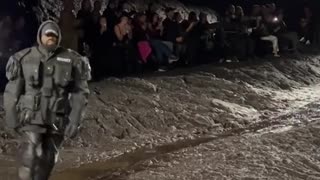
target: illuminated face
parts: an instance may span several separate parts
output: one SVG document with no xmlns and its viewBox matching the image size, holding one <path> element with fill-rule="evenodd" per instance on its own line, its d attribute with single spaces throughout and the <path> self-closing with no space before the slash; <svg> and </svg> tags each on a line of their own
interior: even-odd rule
<svg viewBox="0 0 320 180">
<path fill-rule="evenodd" d="M 41 37 L 41 43 L 45 46 L 49 46 L 47 47 L 51 46 L 54 46 L 58 44 L 58 37 L 54 36 L 56 35 L 50 34 L 46 34 Z"/>
</svg>

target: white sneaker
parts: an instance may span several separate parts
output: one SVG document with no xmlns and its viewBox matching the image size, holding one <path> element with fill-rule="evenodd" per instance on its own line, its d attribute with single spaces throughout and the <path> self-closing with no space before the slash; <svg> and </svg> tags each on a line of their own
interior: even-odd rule
<svg viewBox="0 0 320 180">
<path fill-rule="evenodd" d="M 172 54 L 169 58 L 168 62 L 170 63 L 168 64 L 171 64 L 175 62 L 179 61 L 179 58 L 173 55 Z"/>
<path fill-rule="evenodd" d="M 158 72 L 166 72 L 168 70 L 165 68 L 158 68 Z"/>
<path fill-rule="evenodd" d="M 310 40 L 307 40 L 305 44 L 308 45 L 312 44 L 311 43 Z"/>
<path fill-rule="evenodd" d="M 302 42 L 305 42 L 305 37 L 303 37 L 298 41 Z"/>
<path fill-rule="evenodd" d="M 222 58 L 221 58 L 219 61 L 219 63 L 222 63 L 226 60 Z"/>
</svg>

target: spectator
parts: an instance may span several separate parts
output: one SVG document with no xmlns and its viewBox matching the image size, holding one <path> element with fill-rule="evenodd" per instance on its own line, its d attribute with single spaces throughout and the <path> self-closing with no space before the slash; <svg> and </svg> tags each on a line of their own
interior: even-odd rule
<svg viewBox="0 0 320 180">
<path fill-rule="evenodd" d="M 114 46 L 114 50 L 113 55 L 114 53 L 113 60 L 113 66 L 116 68 L 112 68 L 116 71 L 113 73 L 120 73 L 120 75 L 124 75 L 124 74 L 132 72 L 133 66 L 135 62 L 133 57 L 135 57 L 133 52 L 132 39 L 132 28 L 130 24 L 129 23 L 129 17 L 124 13 L 120 18 L 120 22 L 114 27 L 115 39 L 113 46 Z"/>
<path fill-rule="evenodd" d="M 77 18 L 80 22 L 80 31 L 81 29 L 79 44 L 80 42 L 79 48 L 79 52 L 82 54 L 88 54 L 90 50 L 90 47 L 92 47 L 94 42 L 94 36 L 95 32 L 93 18 L 91 2 L 91 0 L 83 0 L 81 6 L 81 8 L 77 15 Z"/>
<path fill-rule="evenodd" d="M 148 24 L 148 29 L 150 38 L 155 39 L 159 39 L 157 40 L 161 39 L 163 33 L 163 29 L 162 22 L 158 14 L 157 13 L 154 13 L 150 16 L 150 20 Z"/>
<path fill-rule="evenodd" d="M 276 57 L 280 57 L 279 53 L 279 49 L 278 38 L 276 36 L 272 35 L 268 28 L 268 24 L 272 23 L 273 19 L 274 21 L 274 16 L 270 14 L 266 14 L 265 16 L 265 20 L 261 22 L 258 30 L 260 39 L 264 41 L 268 41 L 272 43 L 272 52 L 275 58 Z"/>
<path fill-rule="evenodd" d="M 99 20 L 101 16 L 101 11 L 102 5 L 100 0 L 96 0 L 94 3 L 94 6 L 92 14 L 93 14 L 93 22 L 96 24 L 100 23 L 99 22 Z"/>
<path fill-rule="evenodd" d="M 303 14 L 300 20 L 299 27 L 299 31 L 298 29 L 300 40 L 300 42 L 305 44 L 307 45 L 311 44 L 312 36 L 312 30 L 311 32 L 313 18 L 313 14 L 311 8 L 307 6 L 306 5 L 303 9 Z"/>
<path fill-rule="evenodd" d="M 179 58 L 183 57 L 184 56 L 186 51 L 185 38 L 185 29 L 182 24 L 183 19 L 180 13 L 179 12 L 175 12 L 173 17 L 173 21 L 172 25 L 171 30 L 172 41 L 171 41 L 174 45 L 174 54 Z"/>
<path fill-rule="evenodd" d="M 194 64 L 199 63 L 195 61 L 201 44 L 200 37 L 202 32 L 201 31 L 201 25 L 198 20 L 195 12 L 190 12 L 189 15 L 188 20 L 184 23 L 186 23 L 186 29 L 183 31 L 185 31 L 184 38 L 187 48 L 185 62 L 187 64 Z"/>
<path fill-rule="evenodd" d="M 93 51 L 93 55 L 94 59 L 92 65 L 93 71 L 93 78 L 94 80 L 98 80 L 103 77 L 107 75 L 110 75 L 110 72 L 112 72 L 111 53 L 113 42 L 113 34 L 112 36 L 113 31 L 109 28 L 106 17 L 101 16 L 99 19 L 99 25 L 97 29 L 96 37 L 94 46 Z"/>
<path fill-rule="evenodd" d="M 297 33 L 293 32 L 289 32 L 286 24 L 284 20 L 283 14 L 284 13 L 280 12 L 279 13 L 274 19 L 274 24 L 272 28 L 273 32 L 272 33 L 277 36 L 277 37 L 284 45 L 287 41 L 289 45 L 288 50 L 293 51 L 291 52 L 297 53 L 298 40 L 298 36 Z"/>
<path fill-rule="evenodd" d="M 249 18 L 249 27 L 250 27 L 254 30 L 256 30 L 260 25 L 262 19 L 261 8 L 259 5 L 254 5 L 252 11 L 251 16 Z"/>
<path fill-rule="evenodd" d="M 236 17 L 235 19 L 237 27 L 237 35 L 235 39 L 236 40 L 235 43 L 234 41 L 235 47 L 234 47 L 236 55 L 240 60 L 244 60 L 248 58 L 253 58 L 255 57 L 254 53 L 254 49 L 255 43 L 251 35 L 252 32 L 249 27 L 248 18 L 246 17 L 245 16 L 243 8 L 241 6 L 237 6 L 236 9 Z"/>
<path fill-rule="evenodd" d="M 166 11 L 167 16 L 165 20 L 162 23 L 163 29 L 162 40 L 163 38 L 163 43 L 165 43 L 170 49 L 178 58 L 183 55 L 185 51 L 185 47 L 183 43 L 182 30 L 182 29 L 179 22 L 182 20 L 181 16 L 179 12 L 174 13 L 174 9 L 170 8 L 167 8 Z"/>
<path fill-rule="evenodd" d="M 147 31 L 148 31 L 147 16 L 144 14 L 137 14 L 135 17 L 134 23 L 133 34 L 133 40 L 135 44 L 139 42 L 140 41 L 145 41 L 149 40 L 148 34 Z"/>
<path fill-rule="evenodd" d="M 236 10 L 235 6 L 231 4 L 227 9 L 225 13 L 225 16 L 224 21 L 228 23 L 231 23 L 234 19 L 235 21 L 236 15 Z"/>
<path fill-rule="evenodd" d="M 118 16 L 119 14 L 116 9 L 116 3 L 115 5 L 114 1 L 109 1 L 109 3 L 107 7 L 103 13 L 103 16 L 107 18 L 107 20 L 109 27 L 115 27 L 118 22 L 119 16 Z"/>
<path fill-rule="evenodd" d="M 76 19 L 76 18 L 73 13 L 74 6 L 73 1 L 68 0 L 64 0 L 63 2 L 64 4 L 64 8 L 61 13 L 59 21 L 59 26 L 60 26 L 63 38 L 61 43 L 63 47 L 72 49 L 73 50 L 77 51 L 79 43 L 78 44 L 79 37 L 79 33 L 80 33 L 78 28 L 80 24 L 80 21 Z"/>
<path fill-rule="evenodd" d="M 168 8 L 166 11 L 167 18 L 163 21 L 163 38 L 165 41 L 169 41 L 175 43 L 176 41 L 177 35 L 179 30 L 179 26 L 177 22 L 178 21 L 174 21 L 174 16 L 175 16 L 173 8 Z"/>
<path fill-rule="evenodd" d="M 148 30 L 147 16 L 144 14 L 138 14 L 137 17 L 137 22 L 135 27 L 133 36 L 135 40 L 134 42 L 138 45 L 139 51 L 142 58 L 146 56 L 145 55 L 144 51 L 141 51 L 142 46 L 148 46 L 152 47 L 153 53 L 156 57 L 155 62 L 158 65 L 160 65 L 159 71 L 164 71 L 166 70 L 165 66 L 169 64 L 169 58 L 172 54 L 172 52 L 163 42 L 158 39 L 154 39 L 149 37 Z M 142 60 L 146 61 L 146 58 Z"/>
</svg>

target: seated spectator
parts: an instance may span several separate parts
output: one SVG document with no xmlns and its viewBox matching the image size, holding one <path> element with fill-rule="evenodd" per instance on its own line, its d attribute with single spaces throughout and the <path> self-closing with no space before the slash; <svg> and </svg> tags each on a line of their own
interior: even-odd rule
<svg viewBox="0 0 320 180">
<path fill-rule="evenodd" d="M 147 63 L 147 62 L 150 58 L 152 53 L 152 49 L 149 41 L 150 39 L 148 33 L 147 15 L 141 13 L 136 15 L 134 20 L 133 37 L 133 42 L 136 47 L 137 45 L 137 49 L 140 55 L 140 62 L 143 63 Z"/>
<path fill-rule="evenodd" d="M 276 57 L 280 57 L 279 53 L 279 49 L 278 38 L 271 33 L 268 28 L 268 24 L 272 23 L 273 19 L 274 21 L 274 16 L 270 14 L 266 14 L 265 17 L 265 19 L 261 22 L 259 27 L 257 31 L 258 31 L 259 38 L 264 41 L 268 41 L 272 43 L 272 52 L 275 58 Z"/>
<path fill-rule="evenodd" d="M 136 25 L 134 29 L 134 35 L 133 33 L 134 41 L 138 46 L 139 51 L 143 61 L 145 62 L 149 59 L 144 59 L 147 58 L 150 54 L 148 53 L 147 57 L 145 57 L 144 52 L 141 50 L 144 49 L 147 51 L 149 44 L 155 56 L 155 59 L 154 64 L 155 62 L 158 67 L 159 65 L 159 71 L 165 71 L 166 69 L 165 65 L 166 66 L 174 60 L 175 59 L 170 59 L 168 58 L 173 58 L 172 53 L 168 46 L 166 46 L 163 42 L 158 39 L 150 38 L 149 34 L 147 33 L 149 32 L 147 26 L 147 16 L 144 14 L 138 14 L 137 16 Z M 141 47 L 145 45 L 145 48 Z"/>
<path fill-rule="evenodd" d="M 272 32 L 279 40 L 283 42 L 283 43 L 288 42 L 289 44 L 288 50 L 292 51 L 295 53 L 297 52 L 298 40 L 298 38 L 297 33 L 293 32 L 289 32 L 286 24 L 283 17 L 283 13 L 281 12 L 279 12 L 276 17 L 274 17 L 273 23 L 271 27 L 273 32 Z"/>
<path fill-rule="evenodd" d="M 163 32 L 163 30 L 162 21 L 157 13 L 153 13 L 150 17 L 150 20 L 148 24 L 148 29 L 150 38 L 155 39 L 161 39 Z"/>
<path fill-rule="evenodd" d="M 179 34 L 179 23 L 177 17 L 178 19 L 177 13 L 176 15 L 173 8 L 169 8 L 166 10 L 166 14 L 167 16 L 165 20 L 164 20 L 162 25 L 163 27 L 163 40 L 168 41 L 174 43 L 178 42 L 177 41 L 177 38 Z M 182 42 L 181 38 L 179 41 Z M 179 14 L 180 16 L 180 13 Z"/>
<path fill-rule="evenodd" d="M 130 25 L 129 24 L 129 19 L 126 15 L 122 15 L 120 19 L 120 21 L 114 28 L 114 30 L 116 37 L 115 45 L 121 45 L 128 44 L 129 42 L 132 38 L 132 29 Z"/>
<path fill-rule="evenodd" d="M 162 25 L 163 27 L 163 31 L 162 38 L 164 42 L 170 49 L 170 50 L 174 52 L 175 56 L 177 56 L 179 58 L 185 53 L 185 49 L 184 40 L 182 36 L 182 28 L 180 23 L 182 18 L 181 19 L 181 14 L 178 12 L 175 13 L 174 10 L 175 9 L 169 8 L 166 11 L 167 14 L 167 18 L 163 21 Z"/>
<path fill-rule="evenodd" d="M 136 64 L 134 57 L 134 49 L 132 45 L 132 28 L 130 24 L 129 23 L 129 17 L 124 13 L 121 17 L 119 22 L 114 28 L 115 38 L 113 46 L 113 58 L 114 64 L 113 62 L 115 73 L 122 75 L 130 73 L 132 73 L 135 62 Z"/>
</svg>

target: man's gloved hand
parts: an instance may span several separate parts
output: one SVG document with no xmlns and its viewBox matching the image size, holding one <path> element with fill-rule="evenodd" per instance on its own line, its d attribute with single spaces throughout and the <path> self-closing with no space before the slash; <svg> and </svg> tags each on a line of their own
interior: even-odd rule
<svg viewBox="0 0 320 180">
<path fill-rule="evenodd" d="M 69 123 L 66 127 L 64 134 L 66 137 L 71 139 L 75 138 L 78 132 L 79 128 L 79 124 L 77 123 L 69 122 Z"/>
</svg>

